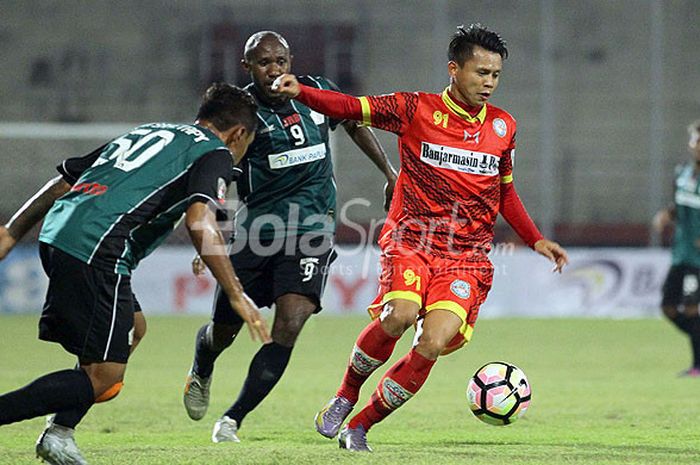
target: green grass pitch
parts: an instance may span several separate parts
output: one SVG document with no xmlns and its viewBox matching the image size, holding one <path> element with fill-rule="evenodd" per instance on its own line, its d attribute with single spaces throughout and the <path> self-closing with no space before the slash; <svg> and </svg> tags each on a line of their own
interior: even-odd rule
<svg viewBox="0 0 700 465">
<path fill-rule="evenodd" d="M 312 416 L 333 393 L 342 374 L 352 343 L 367 320 L 359 317 L 333 318 L 319 316 L 310 321 L 299 341 L 285 377 L 260 407 L 247 417 L 240 432 L 241 444 L 211 444 L 210 436 L 213 423 L 235 398 L 256 347 L 245 332 L 217 363 L 210 411 L 200 423 L 188 419 L 182 406 L 181 389 L 190 361 L 195 331 L 206 318 L 178 317 L 150 317 L 148 335 L 131 360 L 124 390 L 115 401 L 95 406 L 78 429 L 77 442 L 91 464 L 198 464 L 432 464 L 700 464 L 700 379 L 678 379 L 675 373 L 688 366 L 688 342 L 663 320 L 481 320 L 470 346 L 439 361 L 424 388 L 411 401 L 371 431 L 368 439 L 376 452 L 362 456 L 338 449 L 337 442 L 320 437 L 313 429 Z M 495 427 L 480 423 L 468 410 L 465 397 L 466 379 L 484 362 L 503 359 L 523 367 L 533 387 L 533 402 L 525 417 L 509 427 Z M 59 346 L 36 341 L 36 317 L 1 316 L 0 325 L 0 393 L 16 388 L 46 372 L 70 366 L 74 362 Z M 43 418 L 0 427 L 0 464 L 38 464 L 33 452 L 34 441 L 43 427 Z M 412 337 L 406 334 L 392 360 L 406 352 Z M 363 390 L 362 403 L 367 399 L 379 377 L 376 373 Z"/>
</svg>

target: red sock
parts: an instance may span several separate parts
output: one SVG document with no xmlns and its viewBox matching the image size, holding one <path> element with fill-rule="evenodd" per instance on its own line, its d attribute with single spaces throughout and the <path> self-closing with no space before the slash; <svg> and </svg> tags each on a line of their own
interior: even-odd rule
<svg viewBox="0 0 700 465">
<path fill-rule="evenodd" d="M 358 400 L 360 388 L 369 376 L 390 357 L 397 342 L 400 338 L 388 335 L 380 325 L 380 320 L 376 319 L 366 326 L 359 336 L 353 349 L 350 360 L 340 387 L 335 395 L 344 397 L 354 404 Z"/>
<path fill-rule="evenodd" d="M 427 359 L 413 349 L 409 353 L 392 366 L 380 381 L 367 406 L 354 417 L 347 426 L 354 428 L 361 424 L 367 432 L 374 425 L 385 418 L 415 395 L 424 383 L 436 361 Z"/>
</svg>

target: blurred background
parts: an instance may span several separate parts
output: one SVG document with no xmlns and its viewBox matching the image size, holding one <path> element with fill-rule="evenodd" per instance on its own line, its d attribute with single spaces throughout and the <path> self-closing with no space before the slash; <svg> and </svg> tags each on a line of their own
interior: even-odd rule
<svg viewBox="0 0 700 465">
<path fill-rule="evenodd" d="M 252 32 L 269 29 L 281 32 L 292 46 L 294 73 L 327 76 L 348 93 L 359 94 L 420 90 L 439 92 L 447 85 L 446 47 L 457 25 L 480 22 L 501 33 L 510 47 L 500 85 L 492 102 L 513 114 L 519 123 L 515 184 L 531 215 L 545 233 L 586 259 L 573 264 L 562 290 L 562 304 L 576 309 L 596 307 L 595 298 L 607 303 L 629 281 L 631 287 L 613 308 L 644 308 L 644 314 L 654 314 L 667 261 L 663 238 L 650 232 L 652 214 L 671 200 L 674 166 L 688 159 L 686 125 L 700 116 L 700 70 L 697 47 L 700 36 L 700 8 L 695 0 L 546 0 L 432 1 L 308 0 L 150 1 L 4 0 L 0 6 L 0 52 L 4 69 L 0 75 L 0 154 L 2 158 L 0 218 L 3 222 L 55 172 L 53 167 L 64 158 L 82 154 L 139 123 L 154 121 L 191 122 L 201 93 L 214 80 L 225 80 L 245 85 L 249 78 L 240 66 L 243 43 Z M 338 209 L 357 198 L 369 201 L 349 209 L 348 215 L 365 227 L 382 217 L 382 178 L 340 130 L 334 137 L 334 159 L 339 191 Z M 12 260 L 0 265 L 0 310 L 18 311 L 41 303 L 40 286 L 17 291 L 17 285 L 42 275 L 40 269 L 11 267 Z M 520 274 L 504 269 L 506 286 L 521 283 L 531 267 L 526 260 Z M 396 136 L 376 131 L 397 167 Z M 169 295 L 187 285 L 209 299 L 209 287 L 186 280 L 172 286 Z M 350 245 L 359 238 L 356 230 L 340 225 L 338 242 Z M 515 239 L 506 225 L 500 223 L 497 239 L 506 242 Z M 366 280 L 367 297 L 374 291 L 374 275 L 365 273 L 359 279 Z M 364 295 L 342 307 L 360 309 L 368 301 Z M 576 306 L 565 301 L 579 292 L 582 296 Z M 338 289 L 329 291 L 334 302 L 340 300 Z M 522 291 L 538 293 L 530 283 Z M 185 243 L 181 233 L 171 243 Z M 520 298 L 509 293 L 505 302 Z"/>
</svg>

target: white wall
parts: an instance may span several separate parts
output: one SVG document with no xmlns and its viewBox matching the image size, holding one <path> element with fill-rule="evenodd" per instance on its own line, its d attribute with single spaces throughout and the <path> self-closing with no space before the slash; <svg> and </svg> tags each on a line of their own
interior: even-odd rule
<svg viewBox="0 0 700 465">
<path fill-rule="evenodd" d="M 659 315 L 660 290 L 669 264 L 669 252 L 661 249 L 571 249 L 571 264 L 562 275 L 553 274 L 547 261 L 528 249 L 516 249 L 513 253 L 493 256 L 495 270 L 494 285 L 479 315 L 485 318 L 508 317 L 607 317 L 616 318 L 651 317 Z M 133 288 L 146 314 L 209 314 L 215 287 L 212 277 L 196 278 L 190 273 L 190 263 L 193 253 L 191 247 L 163 247 L 142 263 L 133 277 Z M 341 247 L 338 260 L 334 263 L 323 301 L 324 315 L 364 314 L 364 307 L 374 299 L 377 288 L 377 250 L 372 248 L 349 253 L 350 249 Z M 40 312 L 47 283 L 33 246 L 14 251 L 7 261 L 0 262 L 0 313 Z"/>
</svg>

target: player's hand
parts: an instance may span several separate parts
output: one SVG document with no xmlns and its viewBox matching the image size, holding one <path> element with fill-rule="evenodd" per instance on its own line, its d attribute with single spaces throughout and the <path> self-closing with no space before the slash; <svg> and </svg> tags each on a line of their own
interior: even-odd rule
<svg viewBox="0 0 700 465">
<path fill-rule="evenodd" d="M 4 259 L 9 253 L 13 249 L 17 242 L 15 238 L 11 236 L 8 230 L 5 226 L 0 226 L 0 260 Z"/>
<path fill-rule="evenodd" d="M 534 244 L 534 250 L 547 258 L 555 264 L 552 271 L 561 273 L 563 268 L 568 262 L 568 256 L 566 250 L 557 243 L 546 239 L 541 239 Z"/>
<path fill-rule="evenodd" d="M 394 175 L 394 177 L 388 178 L 385 184 L 384 189 L 384 209 L 387 213 L 390 207 L 391 201 L 393 197 L 395 187 L 397 179 Z"/>
<path fill-rule="evenodd" d="M 206 272 L 207 268 L 206 264 L 205 264 L 200 255 L 196 254 L 192 261 L 191 267 L 192 265 L 192 271 L 195 276 L 200 276 L 202 275 Z"/>
<path fill-rule="evenodd" d="M 296 78 L 294 74 L 284 74 L 276 78 L 271 87 L 272 91 L 279 93 L 286 96 L 290 98 L 294 98 L 298 96 L 301 90 L 300 85 Z"/>
<path fill-rule="evenodd" d="M 652 226 L 655 232 L 662 234 L 668 226 L 669 227 L 673 222 L 671 213 L 668 209 L 664 209 L 657 212 L 654 217 L 652 221 Z"/>
<path fill-rule="evenodd" d="M 240 315 L 247 325 L 252 338 L 255 342 L 257 340 L 265 344 L 272 342 L 272 340 L 266 322 L 263 318 L 258 308 L 251 298 L 243 292 L 237 296 L 230 300 L 231 307 Z"/>
</svg>

